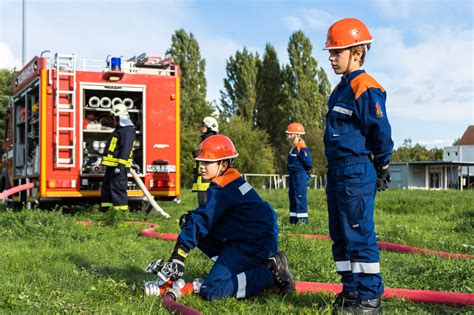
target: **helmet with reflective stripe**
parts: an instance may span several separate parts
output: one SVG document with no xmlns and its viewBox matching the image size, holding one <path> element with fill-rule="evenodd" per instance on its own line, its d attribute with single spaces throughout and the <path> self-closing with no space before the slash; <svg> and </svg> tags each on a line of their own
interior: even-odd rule
<svg viewBox="0 0 474 315">
<path fill-rule="evenodd" d="M 206 161 L 211 162 L 229 159 L 236 158 L 238 154 L 234 145 L 230 138 L 224 135 L 214 135 L 209 137 L 202 141 L 199 147 L 199 153 L 195 160 L 202 161 Z"/>
<path fill-rule="evenodd" d="M 288 134 L 305 134 L 305 131 L 303 125 L 299 123 L 294 122 L 289 124 L 286 131 L 284 131 Z"/>
<path fill-rule="evenodd" d="M 347 18 L 336 22 L 330 26 L 327 33 L 327 37 L 324 49 L 328 50 L 335 49 L 342 49 L 365 44 L 369 44 L 374 40 L 368 29 L 366 25 L 361 21 L 355 18 Z"/>
<path fill-rule="evenodd" d="M 218 128 L 218 123 L 216 119 L 212 117 L 208 116 L 204 118 L 202 122 L 202 126 L 204 126 L 213 131 L 217 133 L 219 131 Z"/>
<path fill-rule="evenodd" d="M 127 107 L 122 103 L 116 103 L 112 108 L 111 110 L 111 114 L 115 116 L 126 116 L 128 117 L 129 115 Z"/>
</svg>

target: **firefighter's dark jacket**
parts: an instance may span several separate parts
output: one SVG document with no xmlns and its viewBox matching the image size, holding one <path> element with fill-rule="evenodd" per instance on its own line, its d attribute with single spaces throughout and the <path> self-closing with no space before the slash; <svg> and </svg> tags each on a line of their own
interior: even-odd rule
<svg viewBox="0 0 474 315">
<path fill-rule="evenodd" d="M 101 164 L 107 166 L 113 167 L 117 167 L 123 165 L 127 168 L 131 168 L 133 150 L 132 152 L 135 136 L 135 126 L 128 126 L 122 127 L 118 126 L 113 132 L 106 145 L 103 155 Z"/>
</svg>

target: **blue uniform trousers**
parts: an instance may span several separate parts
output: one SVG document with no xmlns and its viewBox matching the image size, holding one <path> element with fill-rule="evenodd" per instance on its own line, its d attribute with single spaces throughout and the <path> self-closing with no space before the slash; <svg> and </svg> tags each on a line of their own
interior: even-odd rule
<svg viewBox="0 0 474 315">
<path fill-rule="evenodd" d="M 290 212 L 290 223 L 294 224 L 299 222 L 303 222 L 308 223 L 307 195 L 308 176 L 305 171 L 298 171 L 294 172 L 289 172 L 289 190 Z"/>
<path fill-rule="evenodd" d="M 214 239 L 209 235 L 200 241 L 198 247 L 215 262 L 207 277 L 204 280 L 200 293 L 201 297 L 207 300 L 215 300 L 229 297 L 244 298 L 254 295 L 266 289 L 274 286 L 272 275 L 270 271 L 266 266 L 267 259 L 277 252 L 276 239 L 275 242 L 275 249 L 267 256 L 262 257 L 261 251 L 244 243 L 236 242 L 222 242 Z"/>
<path fill-rule="evenodd" d="M 384 289 L 380 273 L 379 256 L 379 251 L 376 241 L 374 226 L 374 202 L 376 190 L 376 172 L 372 163 L 363 163 L 330 169 L 328 171 L 327 195 L 330 235 L 333 242 L 332 250 L 337 272 L 342 276 L 343 292 L 350 292 L 357 291 L 359 299 L 371 299 L 379 297 L 383 294 Z"/>
</svg>

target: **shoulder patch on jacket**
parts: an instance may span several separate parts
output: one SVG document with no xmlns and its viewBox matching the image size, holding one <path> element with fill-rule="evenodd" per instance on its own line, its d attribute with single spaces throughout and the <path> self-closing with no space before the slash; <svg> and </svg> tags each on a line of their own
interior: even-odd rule
<svg viewBox="0 0 474 315">
<path fill-rule="evenodd" d="M 366 73 L 362 73 L 352 80 L 351 80 L 350 84 L 355 96 L 356 101 L 365 91 L 366 91 L 370 88 L 377 88 L 381 90 L 383 92 L 385 92 L 384 88 L 372 77 L 368 74 Z"/>
<path fill-rule="evenodd" d="M 307 148 L 307 147 L 304 141 L 299 141 L 296 146 L 296 147 L 299 153 L 303 148 Z"/>
<path fill-rule="evenodd" d="M 229 168 L 224 174 L 212 180 L 212 182 L 216 183 L 217 184 L 222 188 L 242 176 L 240 174 L 235 168 Z"/>
</svg>

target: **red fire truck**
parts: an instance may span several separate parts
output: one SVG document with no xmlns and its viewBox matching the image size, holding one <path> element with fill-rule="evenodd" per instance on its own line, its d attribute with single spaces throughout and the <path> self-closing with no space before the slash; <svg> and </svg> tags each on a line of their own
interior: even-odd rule
<svg viewBox="0 0 474 315">
<path fill-rule="evenodd" d="M 172 64 L 171 57 L 165 58 L 147 56 L 143 54 L 125 61 L 120 58 L 111 58 L 95 69 L 88 60 L 83 60 L 81 69 L 75 55 L 55 54 L 54 57 L 35 57 L 17 73 L 14 79 L 13 94 L 5 116 L 6 127 L 1 166 L 1 190 L 32 182 L 35 188 L 15 194 L 9 201 L 15 203 L 35 203 L 65 201 L 77 202 L 83 199 L 100 198 L 100 191 L 104 170 L 100 163 L 102 153 L 110 133 L 115 129 L 109 112 L 114 102 L 122 102 L 127 106 L 137 133 L 132 166 L 154 198 L 177 198 L 180 193 L 180 115 L 180 71 L 177 65 Z M 129 198 L 131 202 L 144 200 L 144 194 L 129 174 Z"/>
</svg>

